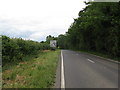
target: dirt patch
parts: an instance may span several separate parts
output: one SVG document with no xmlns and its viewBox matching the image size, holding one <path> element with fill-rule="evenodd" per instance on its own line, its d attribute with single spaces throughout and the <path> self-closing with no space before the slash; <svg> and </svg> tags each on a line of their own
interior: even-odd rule
<svg viewBox="0 0 120 90">
<path fill-rule="evenodd" d="M 27 62 L 21 62 L 18 64 L 27 64 Z"/>
<path fill-rule="evenodd" d="M 51 50 L 44 50 L 41 52 L 49 52 Z"/>
<path fill-rule="evenodd" d="M 27 62 L 20 62 L 17 66 L 18 69 L 21 65 L 28 64 Z"/>
<path fill-rule="evenodd" d="M 15 81 L 15 82 L 20 83 L 26 84 L 24 83 L 26 83 L 25 80 L 25 76 L 23 76 L 17 75 Z"/>
<path fill-rule="evenodd" d="M 3 85 L 13 85 L 14 81 L 10 80 L 3 80 Z"/>
<path fill-rule="evenodd" d="M 4 74 L 8 74 L 12 72 L 12 70 L 6 70 L 5 69 Z"/>
<path fill-rule="evenodd" d="M 35 68 L 36 67 L 32 67 L 31 70 L 34 70 Z"/>
<path fill-rule="evenodd" d="M 26 83 L 25 78 L 24 76 L 17 75 L 15 80 L 3 80 L 3 85 L 8 86 L 6 85 L 11 86 L 14 84 L 17 83 L 25 84 Z"/>
<path fill-rule="evenodd" d="M 37 62 L 34 64 L 39 65 L 43 64 L 43 62 Z"/>
</svg>

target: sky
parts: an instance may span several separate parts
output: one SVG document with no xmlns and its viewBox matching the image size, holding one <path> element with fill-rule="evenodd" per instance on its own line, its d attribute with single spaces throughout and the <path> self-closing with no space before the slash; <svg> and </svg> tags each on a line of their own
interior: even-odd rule
<svg viewBox="0 0 120 90">
<path fill-rule="evenodd" d="M 19 38 L 20 37 L 24 39 L 28 39 L 36 41 L 43 41 L 47 38 L 45 37 L 49 35 L 55 36 L 55 37 L 68 31 L 69 26 L 74 22 L 73 18 L 77 18 L 78 16 L 79 11 L 86 7 L 83 1 L 86 1 L 84 0 L 0 0 L 0 35 L 6 35 L 10 37 L 15 37 Z"/>
</svg>

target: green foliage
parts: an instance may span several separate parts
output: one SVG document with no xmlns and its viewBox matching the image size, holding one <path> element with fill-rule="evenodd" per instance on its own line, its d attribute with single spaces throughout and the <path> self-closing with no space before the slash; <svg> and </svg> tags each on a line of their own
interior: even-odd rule
<svg viewBox="0 0 120 90">
<path fill-rule="evenodd" d="M 21 38 L 10 38 L 6 36 L 2 36 L 2 62 L 4 66 L 7 62 L 8 63 L 22 61 L 24 56 L 34 54 L 38 53 L 36 52 L 40 50 L 50 49 L 50 47 L 48 43 L 41 43 L 29 40 L 24 40 Z"/>
<path fill-rule="evenodd" d="M 58 46 L 62 49 L 69 47 L 68 46 L 67 41 L 67 37 L 66 36 L 61 34 L 61 35 L 58 36 L 58 41 L 57 39 L 58 43 Z"/>
<path fill-rule="evenodd" d="M 49 43 L 45 42 L 44 43 L 40 43 L 40 50 L 49 50 L 50 48 L 50 47 Z"/>
<path fill-rule="evenodd" d="M 76 20 L 75 18 L 74 21 L 69 28 L 67 33 L 64 35 L 59 35 L 58 40 L 59 47 L 64 48 L 66 48 L 66 44 L 67 44 L 67 48 L 81 50 L 95 51 L 97 52 L 109 54 L 111 56 L 116 57 L 120 57 L 120 2 L 88 2 L 86 8 L 79 12 L 79 16 Z"/>
<path fill-rule="evenodd" d="M 48 43 L 49 45 L 50 41 L 51 40 L 57 40 L 57 37 L 55 37 L 50 35 L 46 37 L 46 43 Z"/>
<path fill-rule="evenodd" d="M 3 69 L 2 76 L 3 74 L 2 81 L 3 85 L 1 86 L 4 88 L 49 88 L 53 87 L 54 81 L 56 70 L 58 59 L 58 55 L 59 57 L 60 51 L 58 50 L 54 51 L 46 50 L 48 51 L 38 52 L 38 58 L 34 58 L 36 57 L 33 55 L 29 55 L 29 59 L 30 60 L 23 61 L 19 63 L 16 65 L 8 64 L 3 67 Z M 26 57 L 23 57 L 28 59 L 28 57 L 24 56 Z"/>
</svg>

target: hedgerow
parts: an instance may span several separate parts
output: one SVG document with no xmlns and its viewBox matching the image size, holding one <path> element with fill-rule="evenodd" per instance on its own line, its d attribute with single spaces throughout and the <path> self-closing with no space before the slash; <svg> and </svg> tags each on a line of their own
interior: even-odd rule
<svg viewBox="0 0 120 90">
<path fill-rule="evenodd" d="M 28 55 L 35 54 L 40 50 L 50 49 L 50 48 L 49 44 L 44 42 L 44 43 L 37 42 L 30 40 L 25 40 L 21 38 L 10 38 L 6 36 L 2 36 L 1 39 L 2 37 L 2 65 L 6 65 L 4 64 L 8 63 L 22 61 L 24 56 Z"/>
</svg>

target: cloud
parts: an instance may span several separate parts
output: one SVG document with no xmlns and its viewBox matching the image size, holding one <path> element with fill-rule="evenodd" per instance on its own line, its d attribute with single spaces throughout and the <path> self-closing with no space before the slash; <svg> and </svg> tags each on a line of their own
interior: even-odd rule
<svg viewBox="0 0 120 90">
<path fill-rule="evenodd" d="M 40 41 L 45 40 L 46 36 L 49 35 L 57 36 L 58 35 L 66 32 L 73 21 L 73 17 L 74 18 L 78 17 L 78 13 L 81 9 L 85 7 L 85 5 L 82 0 L 1 0 L 0 3 L 0 34 L 3 34 L 12 37 L 20 37 L 37 41 Z"/>
</svg>

